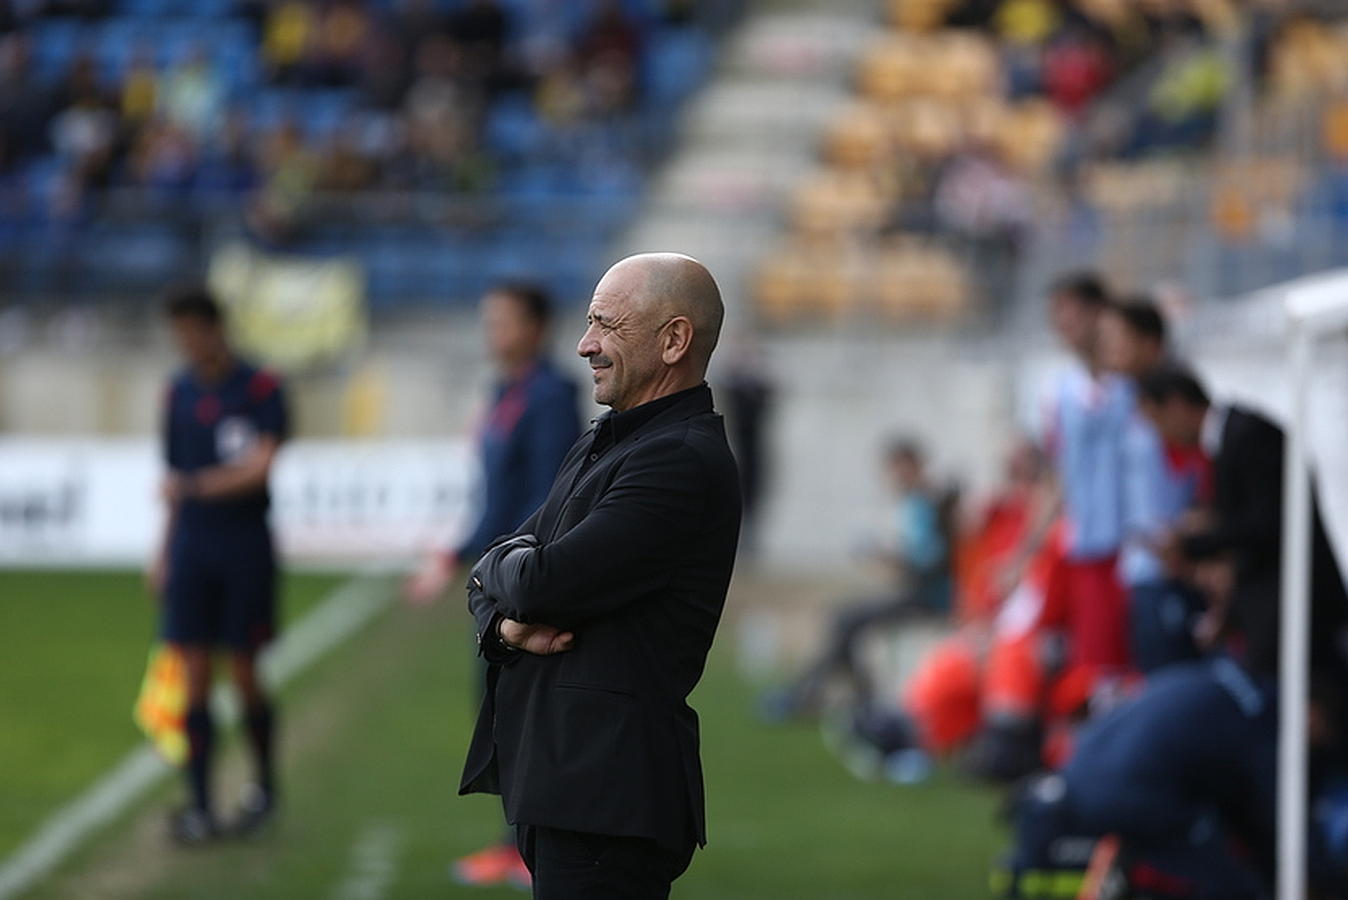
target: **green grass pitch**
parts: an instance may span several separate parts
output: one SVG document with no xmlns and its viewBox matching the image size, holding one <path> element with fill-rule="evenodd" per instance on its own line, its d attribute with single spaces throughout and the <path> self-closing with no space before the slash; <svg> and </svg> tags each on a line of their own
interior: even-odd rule
<svg viewBox="0 0 1348 900">
<path fill-rule="evenodd" d="M 496 798 L 455 796 L 458 772 L 475 704 L 467 616 L 455 598 L 426 611 L 397 606 L 292 684 L 282 699 L 283 815 L 274 831 L 253 842 L 184 853 L 165 845 L 162 813 L 180 796 L 178 784 L 167 785 L 100 834 L 30 895 L 45 898 L 96 896 L 101 898 L 520 897 L 517 891 L 457 888 L 448 878 L 448 862 L 500 834 L 502 826 Z M 994 794 L 944 777 L 915 788 L 857 782 L 845 773 L 811 727 L 768 728 L 751 716 L 753 692 L 738 676 L 723 638 L 692 701 L 702 716 L 711 841 L 674 889 L 675 898 L 906 898 L 952 900 L 987 897 L 987 870 L 1001 839 L 992 822 Z M 153 608 L 132 574 L 0 572 L 0 797 L 0 856 L 12 849 L 43 816 L 117 760 L 137 739 L 128 715 L 152 630 Z M 290 576 L 285 587 L 289 618 L 311 605 L 336 583 L 331 577 Z M 236 742 L 225 752 L 218 794 L 227 799 L 247 771 Z"/>
</svg>

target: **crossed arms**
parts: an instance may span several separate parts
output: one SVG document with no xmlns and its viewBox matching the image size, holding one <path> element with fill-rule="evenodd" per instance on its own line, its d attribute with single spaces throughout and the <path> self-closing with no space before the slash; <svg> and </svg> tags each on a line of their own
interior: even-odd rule
<svg viewBox="0 0 1348 900">
<path fill-rule="evenodd" d="M 600 500 L 579 523 L 558 538 L 544 543 L 535 536 L 540 517 L 538 513 L 525 522 L 518 534 L 493 544 L 473 568 L 468 582 L 468 605 L 476 620 L 483 654 L 492 662 L 509 662 L 510 648 L 547 654 L 571 648 L 575 630 L 586 622 L 612 613 L 666 584 L 671 574 L 676 548 L 699 528 L 707 507 L 709 480 L 701 460 L 680 436 L 654 442 L 632 453 Z"/>
</svg>

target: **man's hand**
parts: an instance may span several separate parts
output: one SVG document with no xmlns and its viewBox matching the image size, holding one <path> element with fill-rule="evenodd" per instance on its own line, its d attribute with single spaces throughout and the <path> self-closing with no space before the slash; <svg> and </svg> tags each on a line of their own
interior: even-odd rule
<svg viewBox="0 0 1348 900">
<path fill-rule="evenodd" d="M 162 599 L 163 593 L 167 583 L 169 566 L 167 553 L 163 551 L 155 554 L 148 564 L 144 573 L 146 586 L 155 599 Z"/>
<path fill-rule="evenodd" d="M 537 655 L 549 655 L 566 651 L 572 648 L 574 641 L 574 634 L 546 624 L 526 624 L 507 618 L 499 620 L 498 635 L 505 644 L 517 650 Z"/>
<path fill-rule="evenodd" d="M 176 471 L 170 470 L 162 479 L 160 487 L 160 493 L 162 501 L 170 508 L 175 508 L 188 496 L 191 480 L 186 474 Z"/>
<path fill-rule="evenodd" d="M 427 606 L 436 601 L 445 591 L 457 568 L 457 560 L 452 553 L 437 552 L 430 555 L 418 570 L 403 583 L 403 595 L 408 602 L 415 606 Z"/>
</svg>

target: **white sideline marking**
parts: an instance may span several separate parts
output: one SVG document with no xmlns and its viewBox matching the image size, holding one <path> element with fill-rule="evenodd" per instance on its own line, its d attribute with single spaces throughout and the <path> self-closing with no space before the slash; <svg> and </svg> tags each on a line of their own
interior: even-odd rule
<svg viewBox="0 0 1348 900">
<path fill-rule="evenodd" d="M 117 817 L 133 802 L 174 770 L 147 745 L 140 745 L 84 791 L 48 817 L 27 840 L 0 864 L 0 900 L 13 897 L 35 884 L 98 829 Z M 281 638 L 260 662 L 268 684 L 279 688 L 369 622 L 387 604 L 388 596 L 369 575 L 347 582 L 333 591 L 329 598 L 284 631 Z M 228 689 L 218 685 L 211 702 L 226 727 L 236 724 L 239 706 Z"/>
<path fill-rule="evenodd" d="M 331 895 L 336 900 L 378 900 L 386 896 L 397 872 L 397 858 L 402 842 L 402 829 L 389 823 L 371 823 L 360 832 L 350 851 L 350 866 L 346 876 Z"/>
</svg>

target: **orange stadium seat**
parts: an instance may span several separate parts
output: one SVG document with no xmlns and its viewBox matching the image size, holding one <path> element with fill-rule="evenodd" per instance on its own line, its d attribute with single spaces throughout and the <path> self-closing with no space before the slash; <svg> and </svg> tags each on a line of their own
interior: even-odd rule
<svg viewBox="0 0 1348 900">
<path fill-rule="evenodd" d="M 804 320 L 813 321 L 838 319 L 856 304 L 864 283 L 863 270 L 848 247 L 837 241 L 797 238 L 783 245 L 768 257 L 758 270 L 754 286 L 754 293 L 758 310 L 765 320 L 778 325 Z"/>
<path fill-rule="evenodd" d="M 871 104 L 858 102 L 849 106 L 831 123 L 825 138 L 825 156 L 830 162 L 843 167 L 868 167 L 883 161 L 889 154 L 891 144 L 886 122 L 883 114 Z"/>
<path fill-rule="evenodd" d="M 953 151 L 959 146 L 963 133 L 960 110 L 952 104 L 932 99 L 914 99 L 893 106 L 887 115 L 896 148 L 922 158 L 936 159 Z"/>
<path fill-rule="evenodd" d="M 796 190 L 792 205 L 792 222 L 797 231 L 807 234 L 827 234 L 862 229 L 874 229 L 882 223 L 892 203 L 892 196 L 883 180 L 863 171 L 836 169 L 827 169 L 812 176 Z"/>
<path fill-rule="evenodd" d="M 941 25 L 947 13 L 956 6 L 959 0 L 889 0 L 888 7 L 889 18 L 896 28 L 906 31 L 927 31 L 935 29 Z"/>
<path fill-rule="evenodd" d="M 1061 115 L 1048 101 L 1033 100 L 1020 103 L 1005 110 L 996 125 L 997 130 L 994 142 L 1004 158 L 1014 167 L 1024 172 L 1041 172 L 1049 167 L 1061 146 L 1065 125 Z"/>
<path fill-rule="evenodd" d="M 898 238 L 879 250 L 874 263 L 874 298 L 881 317 L 902 321 L 954 321 L 966 308 L 969 293 L 966 273 L 956 258 L 944 248 L 911 238 Z"/>
<path fill-rule="evenodd" d="M 862 54 L 858 71 L 858 85 L 862 93 L 880 100 L 895 100 L 924 92 L 928 83 L 928 73 L 925 68 L 926 61 L 919 39 L 904 35 L 893 35 L 874 45 Z"/>
<path fill-rule="evenodd" d="M 1269 66 L 1271 87 L 1275 95 L 1285 98 L 1313 95 L 1325 92 L 1337 92 L 1348 89 L 1348 35 L 1341 29 L 1335 30 L 1308 19 L 1289 23 L 1272 49 Z"/>
</svg>

